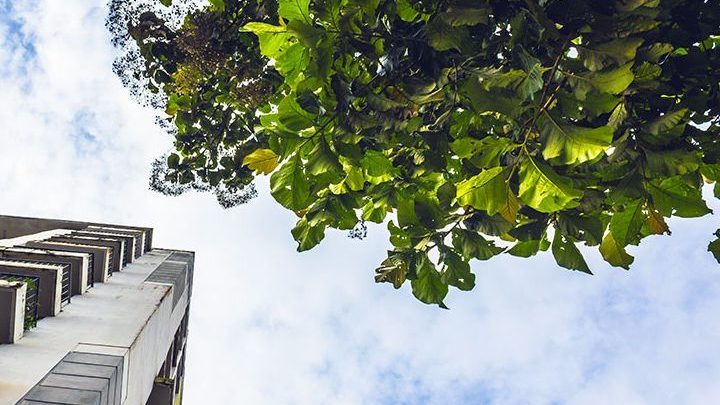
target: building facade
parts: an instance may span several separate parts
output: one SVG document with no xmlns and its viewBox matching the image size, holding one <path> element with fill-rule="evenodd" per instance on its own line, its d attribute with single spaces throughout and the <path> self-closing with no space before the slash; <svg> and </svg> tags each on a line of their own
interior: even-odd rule
<svg viewBox="0 0 720 405">
<path fill-rule="evenodd" d="M 61 220 L 0 216 L 0 405 L 23 404 L 173 405 L 182 403 L 187 331 L 194 263 L 194 252 L 153 248 L 151 228 Z"/>
</svg>

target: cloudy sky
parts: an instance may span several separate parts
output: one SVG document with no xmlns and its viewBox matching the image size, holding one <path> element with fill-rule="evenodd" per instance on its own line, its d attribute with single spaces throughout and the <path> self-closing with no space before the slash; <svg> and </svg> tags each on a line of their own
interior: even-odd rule
<svg viewBox="0 0 720 405">
<path fill-rule="evenodd" d="M 333 233 L 314 251 L 298 255 L 289 232 L 295 218 L 269 198 L 266 178 L 257 185 L 261 196 L 245 206 L 221 210 L 212 195 L 190 194 L 172 199 L 146 190 L 150 161 L 170 148 L 171 139 L 154 125 L 154 113 L 137 105 L 110 70 L 114 54 L 103 24 L 107 11 L 104 0 L 0 0 L 0 174 L 0 210 L 5 214 L 138 224 L 154 227 L 157 247 L 184 248 L 197 252 L 186 383 L 186 404 L 353 404 L 357 403 L 504 404 L 708 404 L 720 399 L 720 268 L 704 248 L 720 221 L 715 216 L 672 223 L 673 237 L 652 237 L 631 252 L 638 256 L 631 272 L 605 266 L 597 253 L 587 254 L 595 276 L 559 269 L 547 253 L 530 261 L 507 257 L 473 265 L 478 276 L 476 289 L 469 293 L 452 292 L 447 301 L 450 312 L 416 302 L 407 287 L 397 291 L 373 281 L 373 269 L 384 257 L 387 236 L 382 228 L 372 228 L 366 241 L 348 240 L 343 232 Z"/>
</svg>

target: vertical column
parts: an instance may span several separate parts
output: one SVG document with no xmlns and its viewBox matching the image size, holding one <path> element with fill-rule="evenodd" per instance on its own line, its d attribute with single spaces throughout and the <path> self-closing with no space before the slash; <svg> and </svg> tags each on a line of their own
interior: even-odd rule
<svg viewBox="0 0 720 405">
<path fill-rule="evenodd" d="M 23 335 L 24 329 L 25 303 L 26 295 L 26 284 L 21 282 L 0 280 L 0 344 L 13 343 L 17 342 Z"/>
</svg>

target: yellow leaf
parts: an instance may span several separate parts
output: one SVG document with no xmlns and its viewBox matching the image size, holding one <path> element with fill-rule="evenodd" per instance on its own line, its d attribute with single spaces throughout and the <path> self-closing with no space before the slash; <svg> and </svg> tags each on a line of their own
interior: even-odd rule
<svg viewBox="0 0 720 405">
<path fill-rule="evenodd" d="M 613 266 L 629 269 L 629 266 L 634 262 L 634 257 L 628 254 L 623 246 L 616 241 L 611 233 L 607 233 L 603 239 L 599 249 L 602 256 L 607 262 Z"/>
<path fill-rule="evenodd" d="M 498 212 L 504 219 L 510 223 L 514 224 L 516 221 L 518 211 L 520 207 L 520 203 L 519 202 L 512 191 L 508 190 L 508 197 L 506 203 L 502 206 Z"/>
<path fill-rule="evenodd" d="M 648 215 L 646 219 L 648 228 L 652 234 L 658 234 L 656 235 L 667 233 L 669 234 L 670 232 L 669 228 L 665 221 L 663 216 L 657 211 L 653 208 L 648 205 Z"/>
<path fill-rule="evenodd" d="M 243 166 L 248 166 L 250 169 L 267 174 L 271 173 L 279 164 L 277 155 L 271 149 L 257 149 L 243 158 Z"/>
</svg>

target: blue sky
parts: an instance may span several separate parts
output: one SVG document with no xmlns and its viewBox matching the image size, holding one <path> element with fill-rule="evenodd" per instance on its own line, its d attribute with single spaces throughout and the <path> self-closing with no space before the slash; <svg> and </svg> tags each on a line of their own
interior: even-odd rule
<svg viewBox="0 0 720 405">
<path fill-rule="evenodd" d="M 111 71 L 114 53 L 104 26 L 105 0 L 0 0 L 0 173 L 0 205 L 3 213 L 138 224 L 156 227 L 156 246 L 191 249 L 197 252 L 186 383 L 186 404 L 358 404 L 363 403 L 428 404 L 708 404 L 720 399 L 720 268 L 704 247 L 719 223 L 716 215 L 689 221 L 671 221 L 672 237 L 652 237 L 632 251 L 637 261 L 630 272 L 608 267 L 595 251 L 586 254 L 595 276 L 559 269 L 547 253 L 530 261 L 508 257 L 474 264 L 478 286 L 470 293 L 452 292 L 446 303 L 453 309 L 445 311 L 418 303 L 406 287 L 399 291 L 373 282 L 373 268 L 383 259 L 387 236 L 382 227 L 371 227 L 366 241 L 349 240 L 343 232 L 333 233 L 314 251 L 298 255 L 289 232 L 295 219 L 268 196 L 267 178 L 258 182 L 259 198 L 232 210 L 219 209 L 212 195 L 189 194 L 173 199 L 146 190 L 150 162 L 169 148 L 172 140 L 154 125 L 154 112 L 136 105 Z"/>
</svg>

